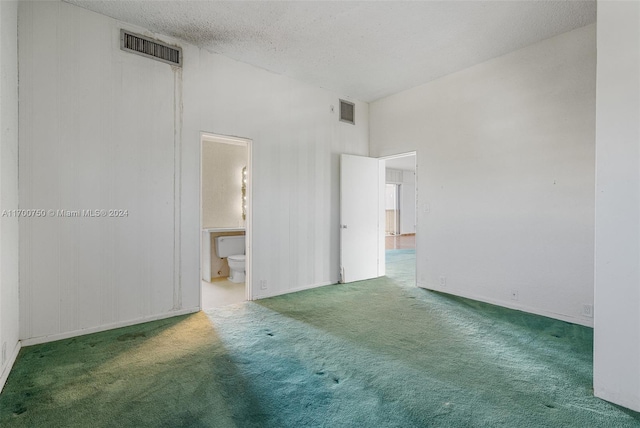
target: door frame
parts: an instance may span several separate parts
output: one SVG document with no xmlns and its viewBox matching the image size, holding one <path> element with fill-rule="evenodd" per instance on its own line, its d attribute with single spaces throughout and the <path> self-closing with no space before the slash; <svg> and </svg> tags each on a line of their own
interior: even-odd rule
<svg viewBox="0 0 640 428">
<path fill-rule="evenodd" d="M 198 196 L 199 200 L 198 225 L 199 246 L 198 253 L 198 264 L 199 268 L 198 281 L 200 293 L 199 294 L 199 307 L 202 311 L 202 247 L 203 243 L 202 222 L 202 211 L 203 203 L 202 199 L 203 179 L 203 145 L 205 141 L 235 145 L 242 145 L 247 147 L 247 167 L 246 202 L 245 237 L 245 251 L 246 255 L 245 270 L 245 299 L 249 301 L 253 300 L 252 274 L 253 248 L 252 242 L 253 206 L 253 164 L 252 160 L 253 144 L 253 140 L 247 138 L 217 134 L 210 132 L 200 132 L 199 153 L 199 183 Z"/>
<path fill-rule="evenodd" d="M 415 211 L 415 234 L 416 238 L 415 259 L 415 285 L 418 286 L 418 261 L 419 247 L 418 242 L 419 228 L 418 213 L 419 215 L 418 202 L 418 197 L 419 193 L 418 180 L 419 169 L 418 164 L 418 157 L 417 150 L 395 154 L 379 157 L 378 159 L 385 162 L 385 174 L 386 172 L 386 161 L 394 159 L 412 156 L 415 156 Z M 384 227 L 383 226 L 382 231 L 383 237 L 385 233 Z M 385 182 L 386 184 L 386 177 Z"/>
</svg>

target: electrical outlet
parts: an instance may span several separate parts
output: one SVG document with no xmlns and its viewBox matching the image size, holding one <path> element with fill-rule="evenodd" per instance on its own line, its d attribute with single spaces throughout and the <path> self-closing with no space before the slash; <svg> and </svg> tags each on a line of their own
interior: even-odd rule
<svg viewBox="0 0 640 428">
<path fill-rule="evenodd" d="M 444 276 L 440 276 L 439 279 L 439 283 L 441 287 L 446 287 L 447 283 L 446 277 Z"/>
<path fill-rule="evenodd" d="M 519 294 L 518 290 L 513 289 L 510 293 L 511 300 L 518 301 L 519 299 Z"/>
<path fill-rule="evenodd" d="M 262 290 L 266 290 L 267 288 L 267 280 L 260 280 L 260 289 Z"/>
<path fill-rule="evenodd" d="M 582 315 L 588 317 L 593 317 L 593 305 L 589 304 L 584 304 L 583 307 L 582 311 Z"/>
<path fill-rule="evenodd" d="M 1 362 L 0 366 L 4 366 L 5 363 L 7 359 L 7 346 L 6 342 L 3 342 L 2 346 L 1 355 Z"/>
</svg>

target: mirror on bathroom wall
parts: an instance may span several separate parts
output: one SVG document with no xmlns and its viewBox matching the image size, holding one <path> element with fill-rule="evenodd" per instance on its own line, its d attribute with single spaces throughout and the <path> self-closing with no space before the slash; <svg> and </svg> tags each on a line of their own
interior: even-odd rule
<svg viewBox="0 0 640 428">
<path fill-rule="evenodd" d="M 233 228 L 244 227 L 246 216 L 246 170 L 248 151 L 246 145 L 228 144 L 204 140 L 202 150 L 202 229 L 219 228 Z"/>
</svg>

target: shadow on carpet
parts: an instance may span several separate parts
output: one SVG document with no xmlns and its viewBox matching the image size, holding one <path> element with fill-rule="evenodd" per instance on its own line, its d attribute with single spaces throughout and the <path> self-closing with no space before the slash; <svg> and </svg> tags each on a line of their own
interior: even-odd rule
<svg viewBox="0 0 640 428">
<path fill-rule="evenodd" d="M 415 256 L 409 252 L 387 254 L 387 278 L 325 287 L 219 309 L 31 347 L 23 348 L 0 399 L 0 427 L 481 427 L 640 427 L 640 415 L 592 397 L 592 331 L 588 328 L 415 288 Z"/>
</svg>

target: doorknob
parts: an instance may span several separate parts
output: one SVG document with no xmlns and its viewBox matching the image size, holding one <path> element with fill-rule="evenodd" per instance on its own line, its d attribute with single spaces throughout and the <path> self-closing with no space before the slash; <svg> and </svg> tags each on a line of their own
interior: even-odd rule
<svg viewBox="0 0 640 428">
<path fill-rule="evenodd" d="M 341 225 L 341 228 L 346 229 L 347 229 L 347 225 Z"/>
</svg>

